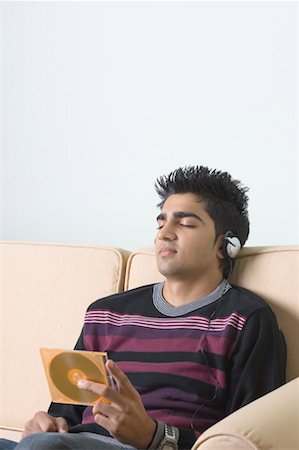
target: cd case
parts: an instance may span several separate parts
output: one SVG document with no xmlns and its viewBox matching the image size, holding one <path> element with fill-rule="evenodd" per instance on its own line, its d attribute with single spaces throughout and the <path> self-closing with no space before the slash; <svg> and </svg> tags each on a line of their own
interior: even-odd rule
<svg viewBox="0 0 299 450">
<path fill-rule="evenodd" d="M 76 404 L 85 405 L 93 405 L 100 401 L 111 403 L 107 399 L 94 393 L 77 388 L 77 382 L 81 379 L 85 379 L 107 385 L 112 385 L 104 364 L 108 358 L 107 353 L 103 352 L 95 352 L 75 350 L 69 350 L 41 348 L 40 352 L 47 379 L 52 401 L 56 403 Z"/>
</svg>

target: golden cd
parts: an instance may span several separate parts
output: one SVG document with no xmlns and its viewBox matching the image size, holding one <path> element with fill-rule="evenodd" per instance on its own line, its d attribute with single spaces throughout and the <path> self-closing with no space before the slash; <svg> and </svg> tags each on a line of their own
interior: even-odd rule
<svg viewBox="0 0 299 450">
<path fill-rule="evenodd" d="M 77 383 L 81 377 L 82 378 L 101 383 L 105 382 L 105 381 L 101 372 L 95 364 L 87 358 L 79 354 L 71 353 L 63 353 L 56 356 L 51 363 L 49 370 L 53 382 L 59 391 L 71 399 L 73 399 L 79 402 L 90 403 L 99 399 L 99 395 L 86 391 L 81 390 L 77 387 Z"/>
<path fill-rule="evenodd" d="M 77 384 L 80 379 L 86 379 L 98 383 L 105 384 L 109 384 L 105 367 L 106 353 L 82 351 L 71 351 L 56 349 L 46 349 L 44 348 L 40 350 L 44 366 L 46 373 L 50 391 L 53 402 L 74 404 L 93 405 L 100 400 L 108 404 L 110 402 L 100 395 L 77 388 Z"/>
</svg>

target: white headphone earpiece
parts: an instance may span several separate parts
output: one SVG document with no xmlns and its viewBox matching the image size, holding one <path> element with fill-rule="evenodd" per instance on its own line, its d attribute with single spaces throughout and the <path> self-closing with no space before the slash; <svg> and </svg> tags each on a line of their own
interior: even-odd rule
<svg viewBox="0 0 299 450">
<path fill-rule="evenodd" d="M 223 244 L 224 255 L 232 259 L 236 258 L 242 246 L 240 241 L 237 236 L 236 236 L 231 232 L 229 231 L 225 233 L 224 238 L 224 246 Z"/>
</svg>

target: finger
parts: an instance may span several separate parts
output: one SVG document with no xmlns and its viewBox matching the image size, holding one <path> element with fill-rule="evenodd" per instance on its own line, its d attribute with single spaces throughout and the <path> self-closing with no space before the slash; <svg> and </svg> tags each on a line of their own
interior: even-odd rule
<svg viewBox="0 0 299 450">
<path fill-rule="evenodd" d="M 57 431 L 56 418 L 50 415 L 44 411 L 40 411 L 36 413 L 32 419 L 25 423 L 24 431 L 23 432 L 22 436 L 24 437 L 29 435 L 33 433 L 42 432 L 53 432 Z"/>
<path fill-rule="evenodd" d="M 68 426 L 66 420 L 62 417 L 57 417 L 56 419 L 56 423 L 57 431 L 61 433 L 64 433 L 68 431 Z"/>
<path fill-rule="evenodd" d="M 41 411 L 41 412 L 36 413 L 33 419 L 33 427 L 37 429 L 37 431 L 48 432 L 53 432 L 57 431 L 56 421 L 54 417 L 45 412 Z"/>
<path fill-rule="evenodd" d="M 99 413 L 95 415 L 94 416 L 94 421 L 99 425 L 109 431 L 109 432 L 113 437 L 112 426 L 112 421 L 107 417 Z"/>
<path fill-rule="evenodd" d="M 39 423 L 40 431 L 45 432 L 56 432 L 57 430 L 57 428 L 55 420 L 50 420 L 46 419 Z"/>
<path fill-rule="evenodd" d="M 114 390 L 114 389 L 109 387 L 109 386 L 97 383 L 85 379 L 79 381 L 76 385 L 80 388 L 94 393 L 99 395 L 99 399 L 98 399 L 97 403 L 111 404 L 111 403 L 119 409 L 125 408 L 126 403 L 126 399 L 121 396 L 119 392 Z"/>
<path fill-rule="evenodd" d="M 129 379 L 121 369 L 116 365 L 114 361 L 110 360 L 108 360 L 106 364 L 106 368 L 115 381 L 116 381 L 119 391 L 122 389 L 135 390 Z"/>
<path fill-rule="evenodd" d="M 118 410 L 113 406 L 111 406 L 111 403 L 108 404 L 101 401 L 98 401 L 93 407 L 92 411 L 93 415 L 100 414 L 101 414 L 107 417 L 114 417 L 118 412 Z"/>
<path fill-rule="evenodd" d="M 89 391 L 102 396 L 105 394 L 108 394 L 109 389 L 110 389 L 107 385 L 100 383 L 93 382 L 89 380 L 82 379 L 78 381 L 77 386 L 80 389 Z"/>
<path fill-rule="evenodd" d="M 89 380 L 88 380 L 83 379 L 78 381 L 77 386 L 80 389 L 86 390 L 94 393 L 99 395 L 101 397 L 99 400 L 107 403 L 107 399 L 111 401 L 116 398 L 113 394 L 116 392 L 113 389 L 108 386 L 104 384 L 98 383 L 93 382 Z"/>
</svg>

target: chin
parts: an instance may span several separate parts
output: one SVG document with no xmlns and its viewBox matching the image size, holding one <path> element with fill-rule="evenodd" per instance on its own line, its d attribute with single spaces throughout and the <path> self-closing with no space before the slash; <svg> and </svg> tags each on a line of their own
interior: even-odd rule
<svg viewBox="0 0 299 450">
<path fill-rule="evenodd" d="M 161 274 L 167 278 L 172 277 L 170 276 L 182 275 L 182 271 L 181 268 L 175 267 L 174 266 L 170 267 L 165 267 L 165 265 L 158 265 L 158 269 Z"/>
</svg>

